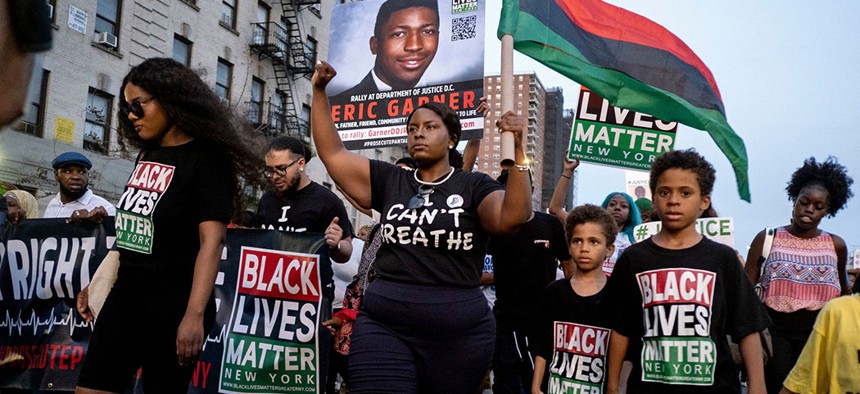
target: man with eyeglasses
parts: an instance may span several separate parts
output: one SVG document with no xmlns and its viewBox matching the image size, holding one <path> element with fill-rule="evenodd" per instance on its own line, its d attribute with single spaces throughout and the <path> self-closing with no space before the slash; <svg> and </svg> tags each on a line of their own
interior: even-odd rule
<svg viewBox="0 0 860 394">
<path fill-rule="evenodd" d="M 68 218 L 73 220 L 90 219 L 98 222 L 104 216 L 115 216 L 115 207 L 102 197 L 95 195 L 89 187 L 88 173 L 92 166 L 92 162 L 85 156 L 76 152 L 65 152 L 56 157 L 52 162 L 55 178 L 59 185 L 59 191 L 49 203 L 44 214 L 44 218 Z"/>
<path fill-rule="evenodd" d="M 264 173 L 271 181 L 274 190 L 267 191 L 261 198 L 257 213 L 262 228 L 294 232 L 314 232 L 324 234 L 326 241 L 330 248 L 331 257 L 335 262 L 344 263 L 348 261 L 352 252 L 352 227 L 342 201 L 329 189 L 310 180 L 305 170 L 305 166 L 310 159 L 309 151 L 301 141 L 292 137 L 278 137 L 271 141 L 265 159 Z"/>
</svg>

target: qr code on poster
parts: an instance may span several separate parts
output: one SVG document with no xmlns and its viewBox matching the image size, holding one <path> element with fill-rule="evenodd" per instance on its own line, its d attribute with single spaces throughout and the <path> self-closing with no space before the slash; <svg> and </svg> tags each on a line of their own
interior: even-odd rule
<svg viewBox="0 0 860 394">
<path fill-rule="evenodd" d="M 472 39 L 476 37 L 476 32 L 477 16 L 475 15 L 458 18 L 454 18 L 452 21 L 452 41 L 455 41 Z"/>
</svg>

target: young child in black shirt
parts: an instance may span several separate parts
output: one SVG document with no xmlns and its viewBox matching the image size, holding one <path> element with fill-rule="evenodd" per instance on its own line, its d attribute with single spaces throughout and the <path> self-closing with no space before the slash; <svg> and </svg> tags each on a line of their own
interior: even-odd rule
<svg viewBox="0 0 860 394">
<path fill-rule="evenodd" d="M 693 150 L 668 152 L 652 163 L 650 179 L 654 207 L 662 222 L 661 231 L 649 239 L 629 247 L 619 259 L 612 276 L 608 282 L 604 308 L 612 312 L 607 392 L 618 393 L 621 367 L 628 346 L 632 347 L 633 367 L 626 391 L 632 393 L 740 393 L 738 369 L 732 359 L 726 335 L 731 335 L 739 344 L 749 378 L 749 393 L 765 393 L 761 342 L 758 332 L 769 326 L 770 320 L 764 312 L 733 250 L 704 237 L 695 230 L 695 221 L 709 205 L 715 177 L 714 168 Z"/>
<path fill-rule="evenodd" d="M 607 277 L 602 270 L 603 261 L 614 252 L 614 241 L 618 231 L 615 221 L 607 211 L 597 206 L 588 204 L 573 209 L 566 215 L 565 226 L 567 244 L 575 265 L 574 274 L 568 279 L 557 280 L 548 285 L 542 294 L 540 302 L 540 329 L 535 348 L 536 353 L 531 390 L 531 394 L 544 393 L 543 389 L 551 393 L 602 393 L 606 374 L 606 358 L 609 341 L 608 314 L 606 309 L 601 307 Z M 545 384 L 544 377 L 548 370 L 549 375 Z"/>
</svg>

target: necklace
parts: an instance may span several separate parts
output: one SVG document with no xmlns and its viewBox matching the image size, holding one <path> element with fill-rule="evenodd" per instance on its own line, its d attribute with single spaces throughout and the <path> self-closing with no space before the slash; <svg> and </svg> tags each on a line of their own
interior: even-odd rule
<svg viewBox="0 0 860 394">
<path fill-rule="evenodd" d="M 419 180 L 417 175 L 418 171 L 417 169 L 413 171 L 413 176 L 416 182 L 417 182 L 422 185 L 431 186 L 436 186 L 441 184 L 445 182 L 452 176 L 454 172 L 454 168 L 452 167 L 450 171 L 447 176 L 446 176 L 441 180 L 437 182 L 427 182 Z"/>
</svg>

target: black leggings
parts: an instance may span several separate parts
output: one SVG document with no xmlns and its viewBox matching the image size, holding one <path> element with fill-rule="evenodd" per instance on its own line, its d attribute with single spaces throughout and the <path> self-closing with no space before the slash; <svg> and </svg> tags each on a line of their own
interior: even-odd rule
<svg viewBox="0 0 860 394">
<path fill-rule="evenodd" d="M 480 288 L 456 288 L 403 284 L 378 279 L 371 283 L 365 294 L 362 306 L 354 327 L 349 358 L 350 393 L 396 393 L 401 394 L 420 393 L 473 394 L 481 383 L 492 359 L 495 337 L 495 321 Z"/>
<path fill-rule="evenodd" d="M 773 348 L 773 354 L 765 367 L 765 380 L 768 394 L 777 394 L 783 386 L 784 381 L 795 364 L 812 330 L 818 311 L 801 310 L 793 313 L 782 313 L 766 308 L 773 322 L 770 330 Z"/>
</svg>

